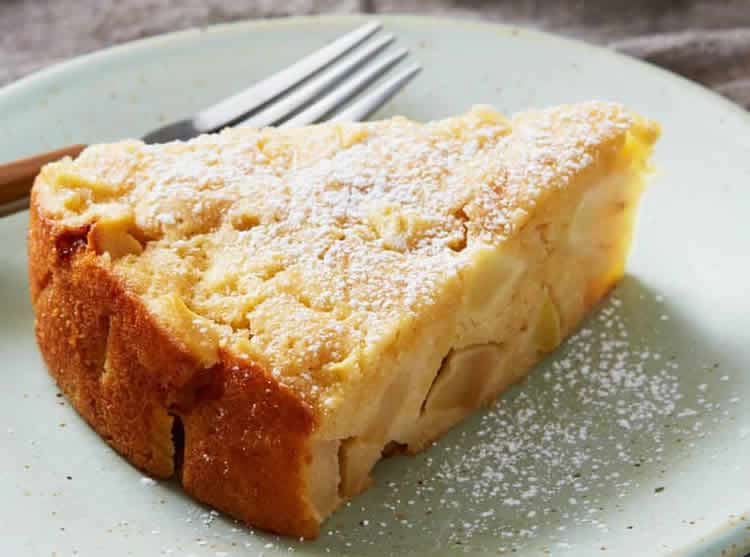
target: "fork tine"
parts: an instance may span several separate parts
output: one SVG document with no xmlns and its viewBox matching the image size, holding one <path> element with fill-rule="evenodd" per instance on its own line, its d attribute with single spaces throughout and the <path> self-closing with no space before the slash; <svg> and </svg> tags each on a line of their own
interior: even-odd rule
<svg viewBox="0 0 750 557">
<path fill-rule="evenodd" d="M 304 58 L 286 69 L 271 76 L 251 87 L 197 113 L 193 119 L 193 125 L 201 133 L 213 131 L 230 124 L 239 118 L 266 103 L 311 75 L 324 68 L 375 33 L 382 25 L 378 22 L 371 22 L 360 27 Z"/>
<path fill-rule="evenodd" d="M 383 83 L 370 92 L 354 102 L 346 108 L 335 115 L 328 121 L 335 122 L 348 122 L 364 120 L 381 107 L 412 80 L 421 70 L 421 67 L 417 65 L 413 65 Z"/>
<path fill-rule="evenodd" d="M 340 80 L 395 40 L 393 35 L 388 34 L 374 41 L 353 54 L 340 63 L 328 69 L 285 97 L 265 108 L 238 124 L 242 126 L 249 126 L 259 128 L 275 124 L 318 96 L 330 86 Z"/>
<path fill-rule="evenodd" d="M 292 127 L 308 125 L 317 122 L 323 117 L 344 103 L 358 92 L 371 81 L 384 73 L 408 54 L 407 49 L 399 49 L 356 74 L 311 105 L 291 118 L 282 123 L 279 127 Z"/>
</svg>

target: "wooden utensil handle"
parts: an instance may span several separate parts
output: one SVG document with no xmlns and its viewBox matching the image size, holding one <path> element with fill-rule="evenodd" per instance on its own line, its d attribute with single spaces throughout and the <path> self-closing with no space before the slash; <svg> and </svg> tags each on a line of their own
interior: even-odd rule
<svg viewBox="0 0 750 557">
<path fill-rule="evenodd" d="M 75 157 L 87 146 L 82 144 L 77 144 L 7 163 L 0 164 L 0 205 L 22 199 L 29 195 L 33 183 L 42 166 L 46 164 L 67 156 Z"/>
</svg>

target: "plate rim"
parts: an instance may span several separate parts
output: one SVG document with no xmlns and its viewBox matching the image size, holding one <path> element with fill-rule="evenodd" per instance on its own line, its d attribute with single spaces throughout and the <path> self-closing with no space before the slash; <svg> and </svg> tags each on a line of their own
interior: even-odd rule
<svg viewBox="0 0 750 557">
<path fill-rule="evenodd" d="M 577 38 L 521 25 L 440 15 L 396 14 L 321 14 L 257 19 L 247 19 L 204 26 L 197 26 L 128 41 L 79 55 L 50 65 L 0 87 L 0 103 L 8 102 L 14 95 L 23 93 L 26 88 L 44 86 L 44 82 L 60 75 L 79 70 L 90 64 L 104 62 L 147 51 L 161 44 L 184 40 L 203 33 L 222 33 L 233 32 L 240 28 L 294 26 L 305 26 L 324 20 L 335 23 L 379 21 L 385 25 L 389 22 L 403 22 L 410 25 L 478 27 L 487 30 L 513 35 L 521 34 L 532 39 L 566 43 L 581 49 L 593 50 L 618 62 L 639 66 L 643 69 L 673 80 L 736 113 L 750 125 L 750 112 L 728 98 L 701 84 L 663 67 L 615 50 Z"/>
</svg>

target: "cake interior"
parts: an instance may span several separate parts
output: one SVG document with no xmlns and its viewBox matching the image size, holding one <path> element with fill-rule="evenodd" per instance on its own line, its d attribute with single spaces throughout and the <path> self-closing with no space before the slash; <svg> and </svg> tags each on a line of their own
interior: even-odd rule
<svg viewBox="0 0 750 557">
<path fill-rule="evenodd" d="M 344 438 L 316 440 L 313 445 L 314 464 L 310 469 L 310 483 L 315 486 L 315 506 L 324 517 L 344 501 L 370 486 L 370 473 L 377 460 L 396 451 L 415 454 L 480 407 L 494 401 L 498 395 L 527 374 L 530 368 L 571 334 L 589 310 L 614 287 L 623 274 L 639 199 L 643 189 L 641 168 L 625 164 L 612 172 L 605 172 L 569 190 L 539 211 L 516 236 L 495 249 L 478 248 L 472 256 L 482 262 L 463 279 L 461 300 L 419 335 L 430 340 L 394 351 L 392 357 L 379 364 L 397 370 L 389 375 L 393 378 L 358 411 L 368 417 Z"/>
</svg>

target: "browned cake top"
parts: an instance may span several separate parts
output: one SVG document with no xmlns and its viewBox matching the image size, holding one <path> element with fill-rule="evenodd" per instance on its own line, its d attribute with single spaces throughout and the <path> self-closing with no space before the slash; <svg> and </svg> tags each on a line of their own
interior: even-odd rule
<svg viewBox="0 0 750 557">
<path fill-rule="evenodd" d="M 76 161 L 66 160 L 45 167 L 36 186 L 45 214 L 69 227 L 94 224 L 89 237 L 100 258 L 207 366 L 216 361 L 222 348 L 256 361 L 313 404 L 331 408 L 344 387 L 367 373 L 373 351 L 389 349 L 385 339 L 407 332 L 446 296 L 461 296 L 461 274 L 478 261 L 473 254 L 484 245 L 498 245 L 514 234 L 546 196 L 562 189 L 595 165 L 598 156 L 626 142 L 628 135 L 654 134 L 654 125 L 635 120 L 617 104 L 588 103 L 520 114 L 509 121 L 488 108 L 476 108 L 464 116 L 422 125 L 402 118 L 362 124 L 329 124 L 293 130 L 239 128 L 185 142 L 149 146 L 136 141 L 90 147 Z"/>
</svg>

